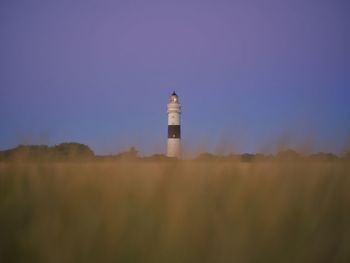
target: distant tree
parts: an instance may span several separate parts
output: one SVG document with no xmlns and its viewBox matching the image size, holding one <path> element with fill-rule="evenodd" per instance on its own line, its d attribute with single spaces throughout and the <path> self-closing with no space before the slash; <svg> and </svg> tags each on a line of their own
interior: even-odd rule
<svg viewBox="0 0 350 263">
<path fill-rule="evenodd" d="M 62 143 L 58 145 L 53 146 L 51 149 L 54 158 L 59 159 L 68 160 L 85 159 L 94 157 L 94 154 L 92 150 L 86 145 L 78 143 L 71 142 L 69 143 Z"/>
<path fill-rule="evenodd" d="M 240 160 L 244 162 L 249 162 L 253 161 L 255 156 L 254 154 L 244 153 L 243 155 L 242 153 Z"/>
<path fill-rule="evenodd" d="M 48 153 L 50 148 L 46 145 L 20 145 L 12 149 L 6 150 L 2 152 L 2 160 L 9 161 L 30 161 L 43 160 L 47 160 L 49 156 Z"/>
<path fill-rule="evenodd" d="M 2 161 L 45 161 L 66 160 L 70 160 L 85 159 L 94 157 L 93 151 L 87 146 L 83 144 L 77 143 L 61 143 L 63 144 L 56 145 L 52 147 L 45 145 L 20 145 L 12 149 L 2 151 L 0 157 Z"/>
<path fill-rule="evenodd" d="M 273 156 L 271 155 L 266 155 L 261 153 L 257 153 L 256 155 L 255 153 L 254 160 L 255 161 L 264 161 L 273 160 Z"/>
<path fill-rule="evenodd" d="M 239 161 L 241 160 L 241 156 L 240 155 L 231 153 L 232 154 L 228 154 L 225 159 L 228 161 L 235 162 Z"/>
<path fill-rule="evenodd" d="M 310 160 L 315 161 L 333 161 L 338 159 L 339 158 L 335 155 L 331 153 L 327 153 L 321 152 L 319 153 L 310 155 L 309 158 Z"/>
<path fill-rule="evenodd" d="M 116 159 L 133 160 L 138 158 L 138 150 L 134 147 L 130 147 L 127 151 L 119 153 L 120 154 L 115 155 L 115 159 Z"/>
<path fill-rule="evenodd" d="M 289 161 L 293 161 L 302 159 L 302 156 L 294 150 L 290 149 L 287 150 L 283 151 L 282 151 L 277 154 L 276 157 L 279 160 Z"/>
</svg>

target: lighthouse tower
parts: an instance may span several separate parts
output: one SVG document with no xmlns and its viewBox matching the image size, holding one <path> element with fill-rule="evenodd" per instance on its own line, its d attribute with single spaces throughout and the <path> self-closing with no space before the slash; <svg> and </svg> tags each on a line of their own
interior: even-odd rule
<svg viewBox="0 0 350 263">
<path fill-rule="evenodd" d="M 181 106 L 177 95 L 174 90 L 170 97 L 169 103 L 167 104 L 168 122 L 168 135 L 167 152 L 167 156 L 170 157 L 175 157 L 179 158 L 181 154 L 181 147 L 180 143 L 181 137 L 180 120 L 181 110 Z"/>
</svg>

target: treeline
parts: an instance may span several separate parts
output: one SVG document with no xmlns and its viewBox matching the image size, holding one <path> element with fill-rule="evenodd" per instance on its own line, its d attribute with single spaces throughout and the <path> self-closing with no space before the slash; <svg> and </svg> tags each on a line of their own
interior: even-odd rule
<svg viewBox="0 0 350 263">
<path fill-rule="evenodd" d="M 0 161 L 63 161 L 92 160 L 95 156 L 93 151 L 87 146 L 83 144 L 77 143 L 64 143 L 49 147 L 46 145 L 20 145 L 15 148 L 7 150 L 0 151 Z"/>
<path fill-rule="evenodd" d="M 132 147 L 126 151 L 121 152 L 113 155 L 95 155 L 93 151 L 86 145 L 78 143 L 72 142 L 70 143 L 64 143 L 52 146 L 42 145 L 20 145 L 15 148 L 2 151 L 0 151 L 0 161 L 5 162 L 28 161 L 112 161 L 129 160 L 152 161 L 163 162 L 174 161 L 174 158 L 170 158 L 162 154 L 156 154 L 149 156 L 140 157 L 136 148 Z M 242 162 L 265 161 L 315 161 L 320 162 L 343 161 L 350 161 L 350 152 L 340 156 L 330 153 L 321 152 L 316 154 L 305 155 L 289 149 L 289 150 L 282 151 L 274 155 L 270 154 L 252 154 L 248 153 L 240 154 L 234 154 L 220 155 L 209 153 L 202 153 L 192 159 L 193 161 L 204 162 Z"/>
<path fill-rule="evenodd" d="M 260 154 L 262 153 L 252 154 L 249 153 L 239 154 L 217 155 L 209 153 L 204 153 L 195 158 L 195 160 L 200 161 L 234 161 L 241 162 L 264 161 L 316 161 L 320 162 L 339 161 L 350 161 L 350 152 L 347 153 L 341 156 L 336 155 L 332 153 L 328 153 L 322 152 L 306 155 L 307 154 L 301 154 L 293 150 L 289 149 L 280 152 L 274 155 L 272 154 Z"/>
</svg>

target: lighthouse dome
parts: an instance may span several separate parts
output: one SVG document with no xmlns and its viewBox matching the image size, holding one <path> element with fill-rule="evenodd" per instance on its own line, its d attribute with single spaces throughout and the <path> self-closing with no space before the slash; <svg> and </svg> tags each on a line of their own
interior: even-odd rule
<svg viewBox="0 0 350 263">
<path fill-rule="evenodd" d="M 179 102 L 177 94 L 176 95 L 175 91 L 171 94 L 170 101 L 170 102 L 174 103 L 178 103 Z"/>
</svg>

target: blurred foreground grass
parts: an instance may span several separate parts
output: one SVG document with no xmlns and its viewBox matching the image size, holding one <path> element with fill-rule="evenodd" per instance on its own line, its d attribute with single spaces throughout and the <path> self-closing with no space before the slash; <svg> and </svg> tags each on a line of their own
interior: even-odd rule
<svg viewBox="0 0 350 263">
<path fill-rule="evenodd" d="M 350 262 L 350 165 L 343 163 L 279 163 L 275 162 L 245 163 L 208 163 L 188 162 L 154 163 L 137 162 L 133 163 L 93 163 L 0 164 L 0 262 L 236 262 Z"/>
</svg>

